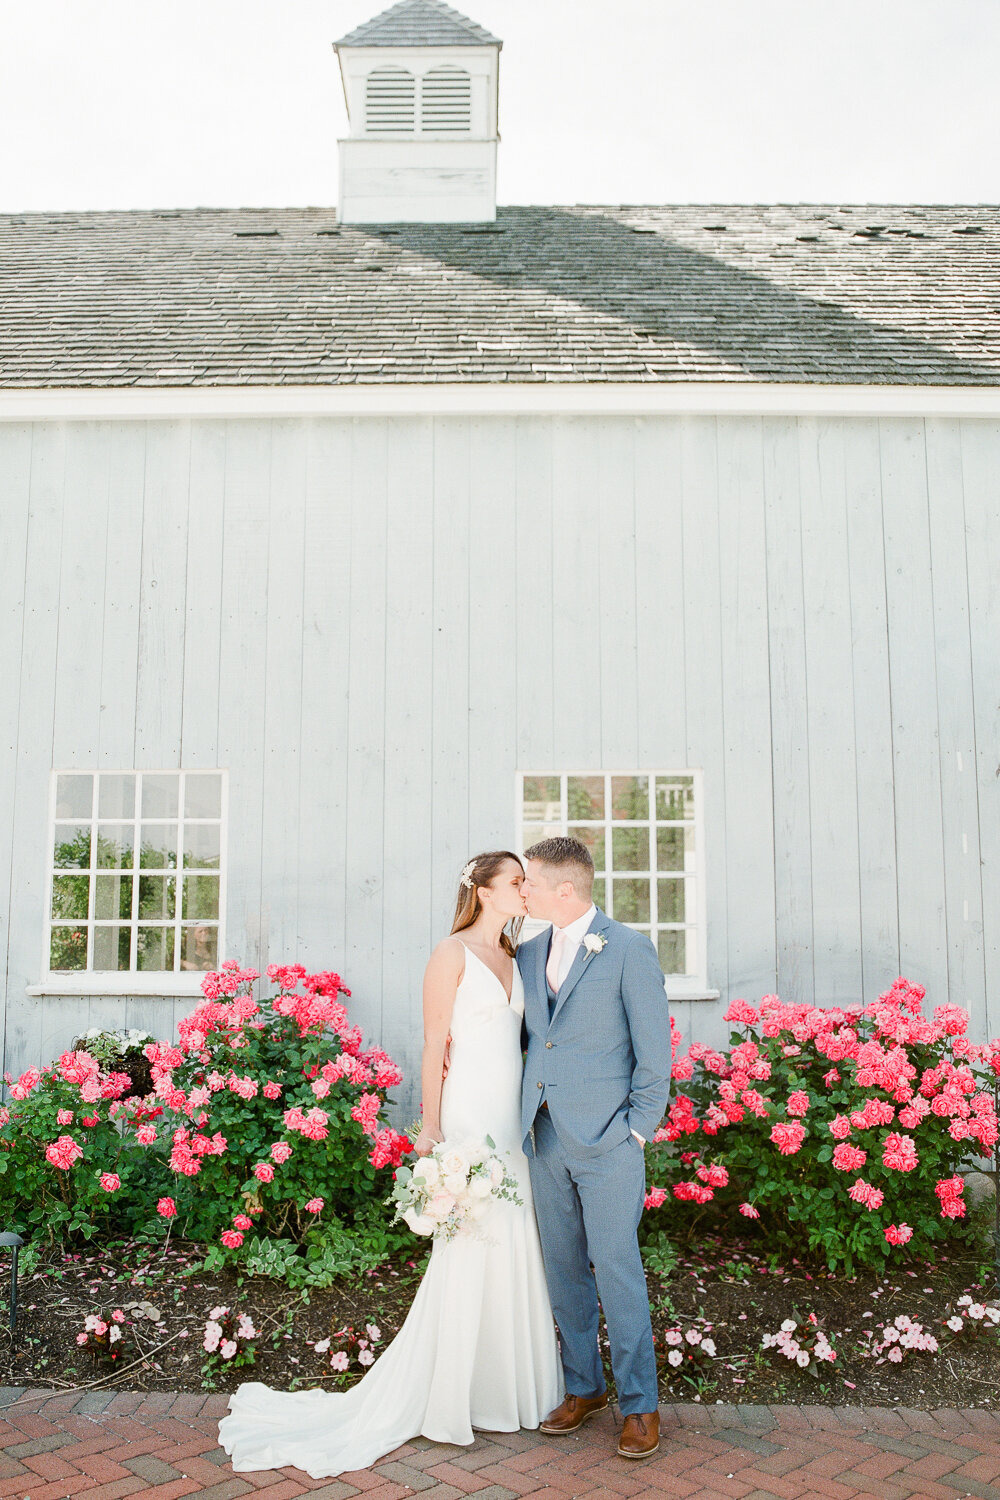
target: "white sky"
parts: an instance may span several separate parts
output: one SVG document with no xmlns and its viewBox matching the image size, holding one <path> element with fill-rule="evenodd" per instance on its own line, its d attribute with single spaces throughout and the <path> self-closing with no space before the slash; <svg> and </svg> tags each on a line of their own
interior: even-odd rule
<svg viewBox="0 0 1000 1500">
<path fill-rule="evenodd" d="M 794 202 L 1000 202 L 1000 0 L 469 0 L 457 5 L 502 38 L 500 200 L 507 203 Z M 5 0 L 0 46 L 0 210 L 333 204 L 336 200 L 336 140 L 347 127 L 332 41 L 386 6 L 379 0 Z"/>
</svg>

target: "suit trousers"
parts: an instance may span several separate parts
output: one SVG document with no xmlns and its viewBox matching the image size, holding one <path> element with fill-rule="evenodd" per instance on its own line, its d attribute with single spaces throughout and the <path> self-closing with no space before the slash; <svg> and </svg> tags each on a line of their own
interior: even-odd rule
<svg viewBox="0 0 1000 1500">
<path fill-rule="evenodd" d="M 534 1120 L 535 1152 L 529 1159 L 532 1190 L 551 1302 L 559 1332 L 567 1393 L 591 1397 L 606 1388 L 598 1341 L 599 1301 L 604 1313 L 620 1409 L 623 1415 L 658 1410 L 658 1386 L 647 1286 L 636 1235 L 645 1197 L 645 1153 L 633 1136 L 603 1154 L 583 1157 L 571 1154 L 560 1141 L 548 1111 L 539 1111 Z"/>
</svg>

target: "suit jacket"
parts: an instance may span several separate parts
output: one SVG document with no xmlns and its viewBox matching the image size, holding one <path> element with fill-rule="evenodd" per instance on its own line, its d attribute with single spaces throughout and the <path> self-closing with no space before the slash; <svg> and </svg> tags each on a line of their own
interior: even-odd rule
<svg viewBox="0 0 1000 1500">
<path fill-rule="evenodd" d="M 657 955 L 648 937 L 609 918 L 599 908 L 588 930 L 606 939 L 601 952 L 589 952 L 582 944 L 550 1010 L 545 970 L 551 939 L 550 929 L 524 944 L 516 954 L 525 990 L 524 1038 L 527 1050 L 522 1087 L 522 1132 L 525 1152 L 531 1154 L 530 1127 L 543 1100 L 563 1147 L 577 1155 L 603 1154 L 627 1139 L 631 1130 L 649 1140 L 655 1131 L 667 1107 L 671 1064 L 669 1008 Z"/>
</svg>

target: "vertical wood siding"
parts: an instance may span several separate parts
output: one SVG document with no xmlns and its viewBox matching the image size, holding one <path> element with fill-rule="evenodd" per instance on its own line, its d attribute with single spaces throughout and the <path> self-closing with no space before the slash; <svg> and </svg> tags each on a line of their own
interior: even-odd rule
<svg viewBox="0 0 1000 1500">
<path fill-rule="evenodd" d="M 687 1035 L 718 1041 L 727 1000 L 769 991 L 820 1003 L 872 998 L 901 971 L 972 1010 L 977 1035 L 1000 1030 L 1000 425 L 898 418 L 384 418 L 0 426 L 5 541 L 1 553 L 0 913 L 8 933 L 4 1068 L 48 1060 L 89 1024 L 126 1024 L 169 1033 L 189 1000 L 25 997 L 40 971 L 50 767 L 227 767 L 230 772 L 228 951 L 257 965 L 286 960 L 342 970 L 357 1020 L 414 1074 L 420 1047 L 420 977 L 428 949 L 448 928 L 458 871 L 472 850 L 514 842 L 514 771 L 693 766 L 704 770 L 709 979 L 724 999 L 675 1006 Z"/>
</svg>

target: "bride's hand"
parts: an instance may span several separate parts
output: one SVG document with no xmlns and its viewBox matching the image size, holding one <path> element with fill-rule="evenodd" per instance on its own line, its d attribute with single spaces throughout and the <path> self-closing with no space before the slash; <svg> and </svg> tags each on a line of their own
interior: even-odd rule
<svg viewBox="0 0 1000 1500">
<path fill-rule="evenodd" d="M 446 1040 L 443 1057 L 442 1076 L 442 1081 L 447 1078 L 450 1067 L 450 1053 L 452 1041 L 450 1033 Z"/>
<path fill-rule="evenodd" d="M 420 1157 L 427 1156 L 433 1150 L 434 1146 L 440 1144 L 443 1138 L 440 1134 L 426 1130 L 421 1131 L 414 1143 L 414 1151 Z"/>
</svg>

